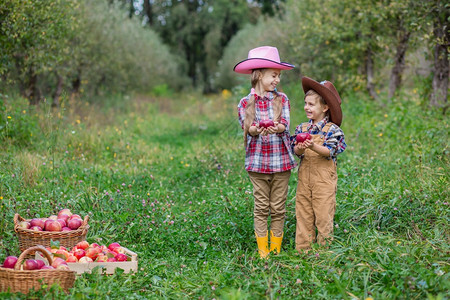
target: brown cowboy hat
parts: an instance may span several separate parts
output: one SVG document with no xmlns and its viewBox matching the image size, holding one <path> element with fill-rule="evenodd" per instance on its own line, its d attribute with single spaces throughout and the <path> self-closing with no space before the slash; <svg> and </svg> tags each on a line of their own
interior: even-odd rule
<svg viewBox="0 0 450 300">
<path fill-rule="evenodd" d="M 341 125 L 342 121 L 341 99 L 338 92 L 334 86 L 330 81 L 326 81 L 318 82 L 308 77 L 304 76 L 302 79 L 302 86 L 305 93 L 311 89 L 318 93 L 319 95 L 323 97 L 329 108 L 330 114 L 330 120 L 334 123 L 339 126 Z"/>
</svg>

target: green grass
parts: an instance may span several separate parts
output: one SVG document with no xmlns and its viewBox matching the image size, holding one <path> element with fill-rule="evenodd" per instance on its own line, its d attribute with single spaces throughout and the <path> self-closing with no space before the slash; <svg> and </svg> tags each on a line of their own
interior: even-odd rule
<svg viewBox="0 0 450 300">
<path fill-rule="evenodd" d="M 138 253 L 139 271 L 132 275 L 117 273 L 111 276 L 85 274 L 77 278 L 70 295 L 72 299 L 181 299 L 367 299 L 446 299 L 449 295 L 449 262 L 448 119 L 439 112 L 426 108 L 413 94 L 386 105 L 377 104 L 358 94 L 344 96 L 344 130 L 348 147 L 338 160 L 339 177 L 334 242 L 329 249 L 317 247 L 308 255 L 298 255 L 295 250 L 295 202 L 296 172 L 291 175 L 283 253 L 266 261 L 258 259 L 253 230 L 253 209 L 252 186 L 243 167 L 243 143 L 235 109 L 240 95 L 224 96 L 179 95 L 172 98 L 134 99 L 120 98 L 105 106 L 68 102 L 57 112 L 47 107 L 29 108 L 24 100 L 3 98 L 0 114 L 0 260 L 9 255 L 19 255 L 18 242 L 13 229 L 13 217 L 16 212 L 25 217 L 47 216 L 64 207 L 90 217 L 88 241 L 105 244 L 116 241 Z M 295 89 L 291 93 L 291 133 L 296 124 L 305 120 L 300 96 Z M 67 299 L 66 295 L 55 287 L 49 293 L 35 292 L 30 295 L 42 299 Z M 2 293 L 0 298 L 25 299 L 23 295 Z"/>
</svg>

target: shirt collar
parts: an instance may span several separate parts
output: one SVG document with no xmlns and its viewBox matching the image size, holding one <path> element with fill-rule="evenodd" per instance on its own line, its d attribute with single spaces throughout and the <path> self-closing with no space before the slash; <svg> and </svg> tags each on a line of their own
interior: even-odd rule
<svg viewBox="0 0 450 300">
<path fill-rule="evenodd" d="M 313 124 L 312 120 L 309 120 L 308 125 L 308 130 L 310 130 L 314 128 L 315 127 L 318 129 L 316 130 L 321 130 L 328 122 L 328 117 L 326 116 L 325 118 L 320 121 L 315 125 Z"/>
<path fill-rule="evenodd" d="M 273 92 L 267 92 L 265 96 L 263 97 L 257 94 L 254 88 L 252 88 L 250 92 L 250 96 L 253 95 L 254 95 L 255 99 L 255 101 L 262 100 L 273 100 L 275 96 L 275 93 Z"/>
</svg>

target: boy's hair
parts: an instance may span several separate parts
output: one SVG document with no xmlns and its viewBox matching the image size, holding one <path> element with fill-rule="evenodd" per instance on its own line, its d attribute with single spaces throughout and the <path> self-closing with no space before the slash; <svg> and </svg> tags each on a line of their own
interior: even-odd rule
<svg viewBox="0 0 450 300">
<path fill-rule="evenodd" d="M 327 104 L 323 97 L 315 91 L 311 89 L 306 92 L 304 99 L 306 99 L 307 96 L 311 96 L 314 97 L 319 100 L 320 104 L 323 106 L 327 105 Z M 330 117 L 330 112 L 329 108 L 326 112 L 326 115 L 329 119 Z"/>
<path fill-rule="evenodd" d="M 244 125 L 244 137 L 245 147 L 247 144 L 247 136 L 250 127 L 254 121 L 256 116 L 255 103 L 255 98 L 253 94 L 252 94 L 249 99 L 246 106 L 245 110 Z M 273 121 L 279 122 L 281 119 L 282 105 L 282 101 L 281 96 L 275 91 L 276 95 L 273 101 L 274 119 Z M 251 83 L 253 89 L 260 79 L 265 69 L 256 69 L 252 71 L 251 78 Z"/>
</svg>

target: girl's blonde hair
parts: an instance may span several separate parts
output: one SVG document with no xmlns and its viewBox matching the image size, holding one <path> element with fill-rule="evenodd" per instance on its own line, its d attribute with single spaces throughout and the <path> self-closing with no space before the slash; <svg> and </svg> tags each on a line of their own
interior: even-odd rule
<svg viewBox="0 0 450 300">
<path fill-rule="evenodd" d="M 247 144 L 247 137 L 250 127 L 255 120 L 256 115 L 255 104 L 255 98 L 253 94 L 252 94 L 249 99 L 246 106 L 245 110 L 244 125 L 244 139 L 245 147 Z M 281 118 L 282 108 L 282 98 L 280 94 L 275 91 L 275 97 L 273 101 L 273 108 L 274 116 L 273 121 L 280 122 Z M 256 69 L 252 71 L 251 78 L 251 82 L 252 88 L 255 88 L 257 84 L 262 77 L 263 73 L 266 69 Z"/>
<path fill-rule="evenodd" d="M 311 96 L 319 100 L 319 101 L 322 106 L 326 106 L 327 104 L 323 97 L 314 90 L 311 89 L 306 92 L 304 99 L 306 99 L 307 96 Z M 330 117 L 330 113 L 329 109 L 328 109 L 325 114 L 328 118 Z"/>
</svg>

